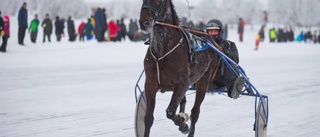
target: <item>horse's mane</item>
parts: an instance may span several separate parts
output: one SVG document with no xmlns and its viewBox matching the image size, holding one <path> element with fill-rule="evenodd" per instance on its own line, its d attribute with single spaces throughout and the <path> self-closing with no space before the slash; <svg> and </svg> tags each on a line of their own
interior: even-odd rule
<svg viewBox="0 0 320 137">
<path fill-rule="evenodd" d="M 172 0 L 170 0 L 170 4 L 172 13 L 172 17 L 173 25 L 179 25 L 179 21 L 180 23 L 179 18 L 176 11 L 174 6 L 172 2 Z"/>
</svg>

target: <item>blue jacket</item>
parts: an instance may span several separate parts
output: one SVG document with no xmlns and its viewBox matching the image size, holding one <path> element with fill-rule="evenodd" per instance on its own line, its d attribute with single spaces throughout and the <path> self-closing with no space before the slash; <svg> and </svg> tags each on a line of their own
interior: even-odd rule
<svg viewBox="0 0 320 137">
<path fill-rule="evenodd" d="M 103 11 L 101 10 L 103 9 L 98 8 L 94 16 L 95 22 L 95 27 L 98 28 L 105 28 L 106 27 L 106 23 Z"/>
<path fill-rule="evenodd" d="M 83 34 L 85 34 L 85 36 L 91 36 L 92 35 L 92 31 L 94 30 L 93 26 L 90 22 L 89 20 L 88 23 L 86 23 L 83 29 Z"/>
<path fill-rule="evenodd" d="M 22 7 L 21 7 L 19 11 L 18 18 L 18 22 L 19 26 L 22 26 L 27 28 L 28 26 L 28 16 L 27 9 L 26 9 Z"/>
</svg>

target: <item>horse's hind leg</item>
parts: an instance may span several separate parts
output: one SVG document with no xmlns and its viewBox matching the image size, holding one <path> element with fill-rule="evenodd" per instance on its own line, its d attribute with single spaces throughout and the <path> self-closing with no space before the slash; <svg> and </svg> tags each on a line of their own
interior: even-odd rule
<svg viewBox="0 0 320 137">
<path fill-rule="evenodd" d="M 188 137 L 194 137 L 195 129 L 195 125 L 199 117 L 200 109 L 200 107 L 204 99 L 206 92 L 208 84 L 208 82 L 209 78 L 201 78 L 197 83 L 196 92 L 196 96 L 195 100 L 194 105 L 191 111 L 190 122 L 191 120 L 190 131 Z"/>
<path fill-rule="evenodd" d="M 171 100 L 171 101 L 166 111 L 167 115 L 167 118 L 172 120 L 175 124 L 175 125 L 179 126 L 179 130 L 184 133 L 188 133 L 189 131 L 189 129 L 186 123 L 184 123 L 188 120 L 188 116 L 184 115 L 183 116 L 179 115 L 176 115 L 176 110 L 179 104 L 180 104 L 180 112 L 183 112 L 180 114 L 184 114 L 185 105 L 186 101 L 185 96 L 185 90 L 186 92 L 187 88 L 181 88 L 179 91 L 177 87 L 177 90 L 174 90 Z"/>
</svg>

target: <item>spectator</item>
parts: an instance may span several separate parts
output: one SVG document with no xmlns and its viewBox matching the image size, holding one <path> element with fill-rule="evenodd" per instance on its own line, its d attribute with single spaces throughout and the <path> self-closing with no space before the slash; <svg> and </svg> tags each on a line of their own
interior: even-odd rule
<svg viewBox="0 0 320 137">
<path fill-rule="evenodd" d="M 121 42 L 123 38 L 124 41 L 127 34 L 126 24 L 125 26 L 124 22 L 124 19 L 122 18 L 120 22 L 119 27 L 121 28 L 120 33 L 120 40 Z"/>
<path fill-rule="evenodd" d="M 264 32 L 264 27 L 263 25 L 259 31 L 259 38 L 261 42 L 263 42 L 265 37 Z"/>
<path fill-rule="evenodd" d="M 223 27 L 222 35 L 222 39 L 225 40 L 227 40 L 228 32 L 228 24 L 225 24 Z"/>
<path fill-rule="evenodd" d="M 284 42 L 285 36 L 284 37 L 284 32 L 282 28 L 278 28 L 277 35 L 277 42 Z"/>
<path fill-rule="evenodd" d="M 75 41 L 76 39 L 77 34 L 76 33 L 74 22 L 71 16 L 68 18 L 67 24 L 67 28 L 69 37 L 69 41 Z"/>
<path fill-rule="evenodd" d="M 292 29 L 291 27 L 288 33 L 288 38 L 290 42 L 294 41 L 294 33 Z"/>
<path fill-rule="evenodd" d="M 3 32 L 4 26 L 4 21 L 2 17 L 2 13 L 0 9 L 0 37 L 1 35 L 0 39 L 1 41 L 2 33 L 4 36 L 4 30 Z"/>
<path fill-rule="evenodd" d="M 318 37 L 317 31 L 314 31 L 314 33 L 312 37 L 313 42 L 316 43 L 317 43 L 318 39 L 317 41 L 317 35 Z"/>
<path fill-rule="evenodd" d="M 275 30 L 275 28 L 273 28 L 269 30 L 269 36 L 270 42 L 275 42 L 275 41 L 277 38 L 277 34 Z"/>
<path fill-rule="evenodd" d="M 121 29 L 120 29 L 117 31 L 117 34 L 116 41 L 121 41 L 122 36 L 121 31 Z M 120 25 L 120 20 L 116 20 L 116 24 L 119 28 L 121 28 Z"/>
<path fill-rule="evenodd" d="M 320 43 L 320 32 L 317 37 L 318 43 Z"/>
<path fill-rule="evenodd" d="M 261 35 L 260 34 L 260 30 L 259 32 L 255 37 L 255 49 L 253 50 L 258 50 L 260 41 L 262 41 L 260 39 Z"/>
<path fill-rule="evenodd" d="M 117 41 L 117 39 L 118 33 L 116 33 L 122 29 L 118 26 L 116 24 L 112 19 L 108 24 L 108 28 L 111 42 L 112 41 Z"/>
<path fill-rule="evenodd" d="M 130 40 L 133 41 L 135 41 L 133 39 L 134 33 L 138 31 L 139 30 L 138 25 L 136 21 L 133 21 L 133 19 L 130 19 L 129 28 L 128 34 L 127 34 Z"/>
<path fill-rule="evenodd" d="M 199 19 L 199 24 L 198 22 L 197 29 L 198 29 L 202 31 L 204 31 L 206 28 L 206 26 L 202 20 L 203 19 Z"/>
<path fill-rule="evenodd" d="M 19 11 L 18 16 L 18 26 L 19 24 L 18 33 L 18 43 L 23 46 L 24 44 L 24 39 L 26 30 L 28 27 L 28 19 L 27 4 L 25 1 Z"/>
<path fill-rule="evenodd" d="M 64 27 L 64 23 L 63 19 L 60 19 L 58 15 L 56 18 L 55 25 L 55 32 L 57 39 L 58 42 L 62 41 L 61 40 L 62 35 L 64 35 L 64 30 L 63 32 Z"/>
<path fill-rule="evenodd" d="M 79 40 L 80 41 L 84 41 L 84 36 L 85 36 L 83 32 L 83 29 L 85 25 L 85 22 L 81 22 L 78 28 Z"/>
<path fill-rule="evenodd" d="M 94 31 L 93 24 L 92 26 L 91 22 L 89 17 L 88 21 L 84 26 L 83 31 L 83 33 L 86 37 L 88 41 L 89 40 L 93 39 L 92 31 L 93 32 Z"/>
<path fill-rule="evenodd" d="M 93 15 L 91 15 L 90 18 L 90 22 L 95 29 L 95 19 Z"/>
<path fill-rule="evenodd" d="M 239 18 L 238 28 L 239 40 L 241 43 L 243 40 L 243 36 L 245 24 L 244 20 L 241 18 Z"/>
<path fill-rule="evenodd" d="M 40 23 L 39 19 L 38 21 L 38 16 L 39 15 L 35 14 L 34 19 L 31 21 L 30 26 L 28 32 L 32 34 L 29 36 L 31 37 L 31 41 L 34 43 L 36 43 L 37 36 L 38 32 L 38 27 Z"/>
<path fill-rule="evenodd" d="M 47 37 L 49 42 L 51 42 L 51 36 L 53 28 L 52 21 L 49 17 L 49 14 L 47 14 L 46 13 L 45 18 L 41 25 L 43 28 L 43 43 L 45 42 L 45 38 Z"/>
<path fill-rule="evenodd" d="M 95 22 L 95 33 L 97 41 L 100 42 L 105 41 L 104 36 L 104 34 L 106 30 L 106 24 L 107 26 L 106 19 L 106 14 L 104 13 L 105 11 L 104 9 L 98 8 L 94 16 Z"/>
<path fill-rule="evenodd" d="M 1 53 L 2 52 L 6 52 L 7 42 L 10 36 L 10 20 L 8 15 L 5 15 L 4 18 L 4 22 L 2 30 L 3 28 L 3 30 L 1 34 L 2 38 L 2 44 L 0 48 Z"/>
<path fill-rule="evenodd" d="M 296 39 L 296 41 L 301 42 L 303 39 L 304 41 L 304 32 L 302 30 Z"/>
<path fill-rule="evenodd" d="M 306 43 L 308 43 L 306 42 L 311 43 L 312 39 L 312 35 L 310 30 L 308 31 L 307 32 L 304 36 L 304 42 Z"/>
</svg>

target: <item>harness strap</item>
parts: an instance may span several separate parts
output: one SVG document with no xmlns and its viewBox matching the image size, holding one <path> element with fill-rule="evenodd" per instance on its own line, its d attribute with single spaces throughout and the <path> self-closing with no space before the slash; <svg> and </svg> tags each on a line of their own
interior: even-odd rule
<svg viewBox="0 0 320 137">
<path fill-rule="evenodd" d="M 160 85 L 161 84 L 160 79 L 160 74 L 159 61 L 166 57 L 168 55 L 176 49 L 177 47 L 181 45 L 183 41 L 183 37 L 182 37 L 177 45 L 167 53 L 161 57 L 160 58 L 156 58 L 154 54 L 152 52 L 151 48 L 149 48 L 150 50 L 150 52 L 152 56 L 155 60 L 157 69 L 157 74 L 158 84 Z"/>
<path fill-rule="evenodd" d="M 211 82 L 213 82 L 215 78 L 218 71 L 218 69 L 221 59 L 219 57 L 218 64 L 216 66 L 215 70 L 212 76 Z"/>
</svg>

